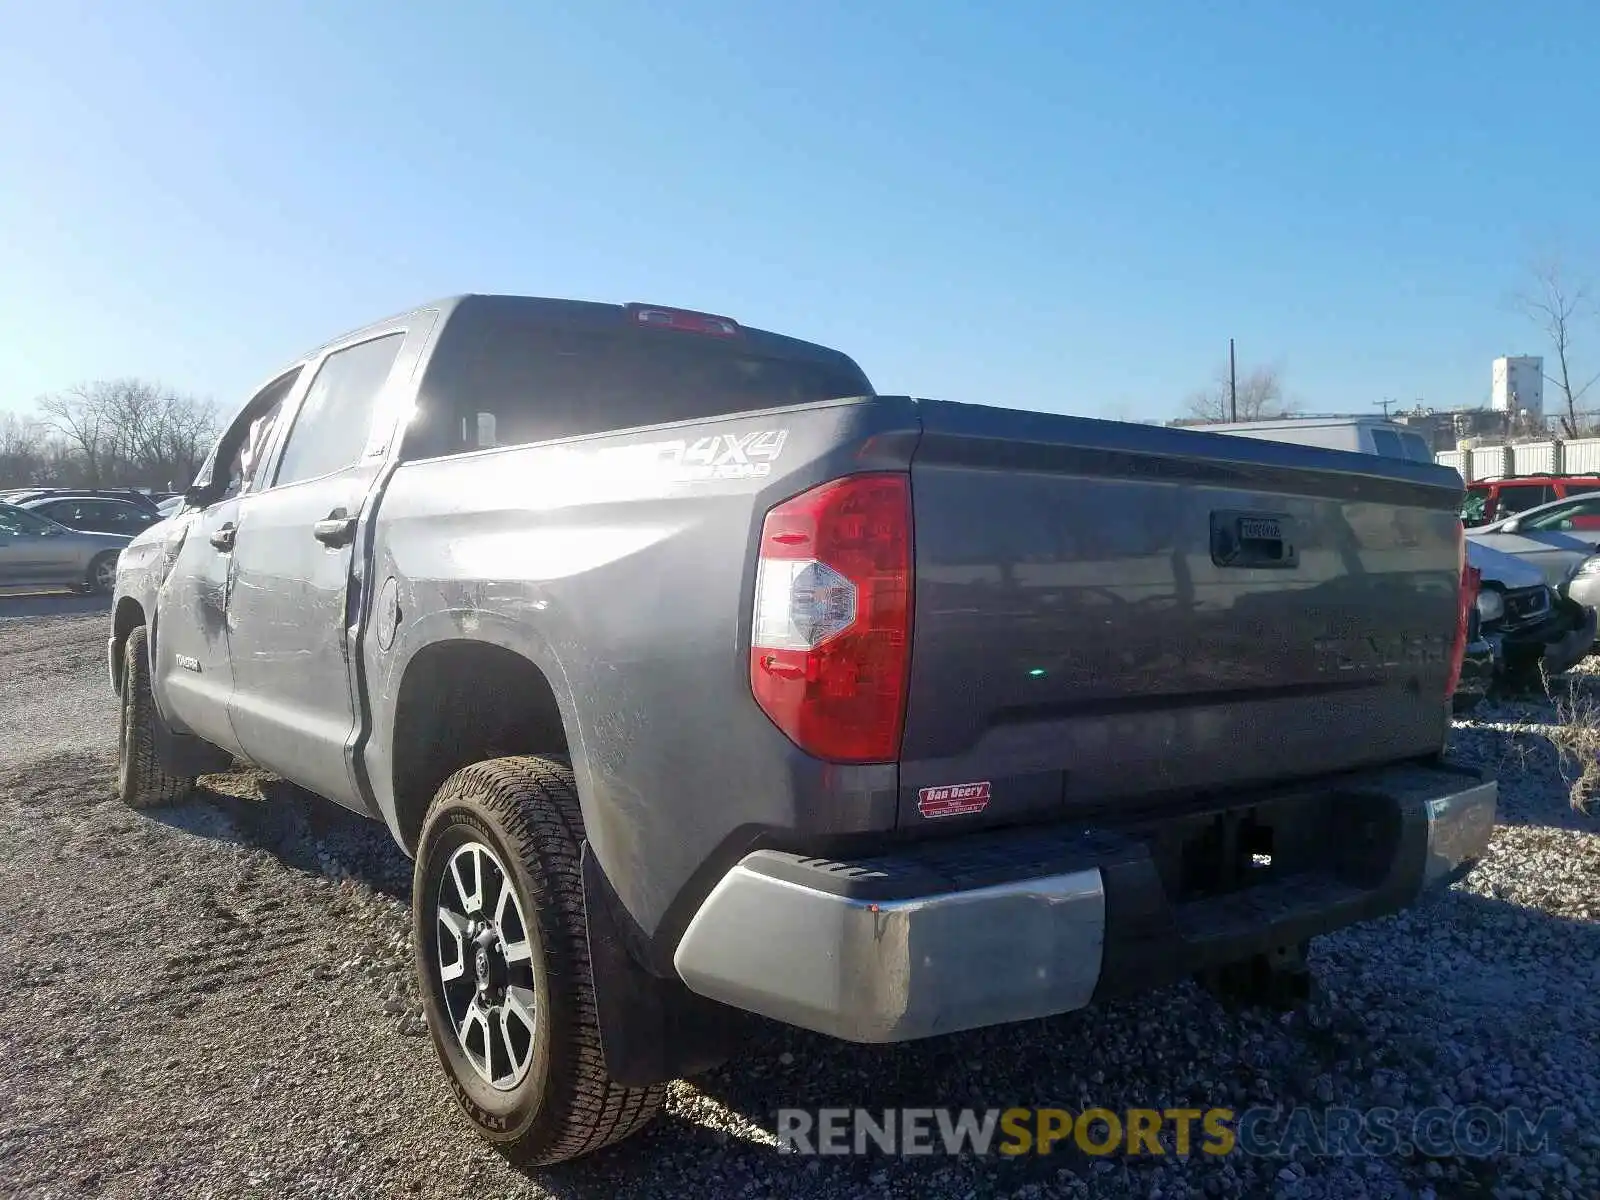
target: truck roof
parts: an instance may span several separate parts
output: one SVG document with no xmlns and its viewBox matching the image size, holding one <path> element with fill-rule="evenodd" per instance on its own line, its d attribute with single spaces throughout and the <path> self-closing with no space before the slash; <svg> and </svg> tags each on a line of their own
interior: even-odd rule
<svg viewBox="0 0 1600 1200">
<path fill-rule="evenodd" d="M 414 313 L 434 310 L 446 321 L 455 315 L 489 323 L 515 319 L 568 328 L 624 329 L 629 312 L 649 308 L 708 317 L 712 315 L 667 305 L 631 303 L 627 304 L 506 294 L 462 293 L 413 306 L 327 340 L 311 351 L 307 358 L 370 331 L 376 331 Z M 736 325 L 743 343 L 770 355 L 835 362 L 852 361 L 842 352 L 825 346 L 743 324 L 733 317 L 718 317 Z"/>
</svg>

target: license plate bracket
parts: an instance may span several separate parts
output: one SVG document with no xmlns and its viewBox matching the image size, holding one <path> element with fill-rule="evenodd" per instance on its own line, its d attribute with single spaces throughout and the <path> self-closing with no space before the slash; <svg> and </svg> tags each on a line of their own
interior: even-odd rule
<svg viewBox="0 0 1600 1200">
<path fill-rule="evenodd" d="M 1247 569 L 1291 569 L 1298 566 L 1298 551 L 1294 520 L 1289 514 L 1238 510 L 1218 510 L 1211 513 L 1210 538 L 1213 563 L 1220 567 Z"/>
</svg>

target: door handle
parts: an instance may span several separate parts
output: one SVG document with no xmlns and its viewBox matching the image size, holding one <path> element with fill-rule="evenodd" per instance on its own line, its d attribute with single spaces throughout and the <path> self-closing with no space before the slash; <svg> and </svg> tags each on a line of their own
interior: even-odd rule
<svg viewBox="0 0 1600 1200">
<path fill-rule="evenodd" d="M 209 541 L 219 551 L 228 552 L 234 547 L 236 528 L 234 524 L 230 522 L 218 528 L 210 534 Z"/>
<path fill-rule="evenodd" d="M 338 547 L 346 545 L 353 539 L 357 519 L 345 514 L 344 509 L 337 509 L 326 518 L 315 523 L 313 527 L 313 537 L 330 547 Z"/>
</svg>

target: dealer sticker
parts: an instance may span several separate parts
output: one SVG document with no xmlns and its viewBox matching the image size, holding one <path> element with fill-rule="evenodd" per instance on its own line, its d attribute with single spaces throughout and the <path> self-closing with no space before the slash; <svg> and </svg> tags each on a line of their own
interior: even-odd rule
<svg viewBox="0 0 1600 1200">
<path fill-rule="evenodd" d="M 938 818 L 971 814 L 983 811 L 988 806 L 991 792 L 990 782 L 985 781 L 956 785 L 948 785 L 924 788 L 919 791 L 918 810 L 924 818 Z"/>
</svg>

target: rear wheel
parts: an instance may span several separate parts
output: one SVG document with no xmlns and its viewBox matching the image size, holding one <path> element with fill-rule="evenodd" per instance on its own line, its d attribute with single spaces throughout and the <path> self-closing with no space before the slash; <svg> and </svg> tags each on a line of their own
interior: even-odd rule
<svg viewBox="0 0 1600 1200">
<path fill-rule="evenodd" d="M 157 754 L 156 723 L 159 719 L 151 693 L 147 629 L 141 626 L 131 631 L 124 643 L 118 741 L 118 790 L 120 799 L 132 808 L 148 808 L 176 802 L 188 794 L 196 781 L 174 775 L 164 769 Z"/>
<path fill-rule="evenodd" d="M 460 1107 L 480 1134 L 514 1158 L 539 1166 L 575 1158 L 626 1138 L 648 1125 L 665 1100 L 665 1086 L 623 1087 L 609 1080 L 602 1057 L 584 915 L 580 862 L 583 825 L 571 768 L 548 758 L 517 757 L 486 761 L 459 771 L 440 786 L 419 839 L 413 890 L 414 943 L 424 1005 L 436 1050 Z"/>
</svg>

